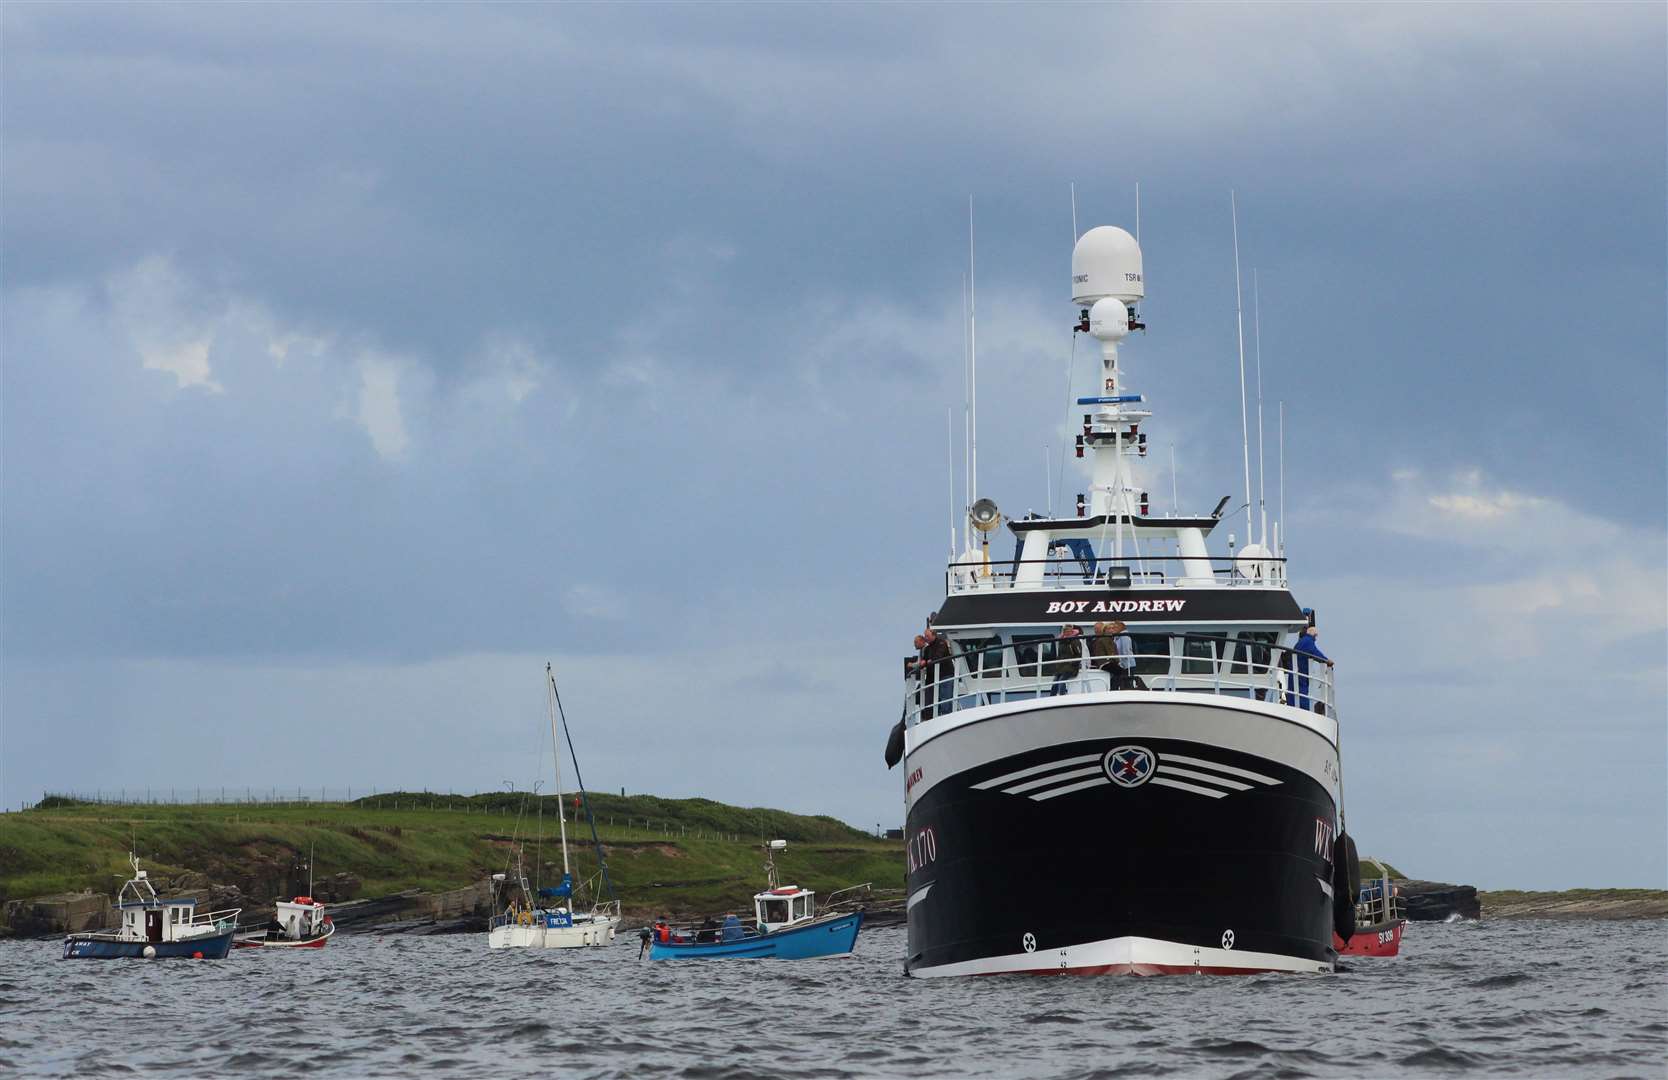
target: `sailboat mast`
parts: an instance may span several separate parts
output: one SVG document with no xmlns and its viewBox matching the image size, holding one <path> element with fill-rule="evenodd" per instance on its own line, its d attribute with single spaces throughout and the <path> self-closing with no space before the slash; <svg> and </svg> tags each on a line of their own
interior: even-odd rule
<svg viewBox="0 0 1668 1080">
<path fill-rule="evenodd" d="M 547 661 L 547 698 L 552 734 L 552 744 L 555 773 L 555 791 L 558 803 L 564 878 L 570 874 L 569 859 L 565 828 L 565 812 L 562 806 L 563 795 L 560 780 L 560 737 L 558 731 L 554 679 L 551 665 Z"/>
</svg>

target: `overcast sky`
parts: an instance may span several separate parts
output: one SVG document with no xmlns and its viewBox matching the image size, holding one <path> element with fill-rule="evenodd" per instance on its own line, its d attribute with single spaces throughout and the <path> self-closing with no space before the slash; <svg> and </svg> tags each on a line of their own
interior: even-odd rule
<svg viewBox="0 0 1668 1080">
<path fill-rule="evenodd" d="M 8 5 L 0 8 L 3 37 L 3 520 L 0 526 L 0 802 L 14 807 L 50 789 L 527 787 L 544 767 L 542 665 L 555 661 L 591 785 L 831 813 L 863 826 L 900 824 L 903 780 L 880 757 L 900 704 L 899 655 L 940 596 L 947 527 L 945 408 L 959 408 L 967 196 L 978 214 L 981 491 L 1013 513 L 1045 508 L 1044 447 L 1065 441 L 1072 181 L 1081 224 L 1133 225 L 1139 181 L 1149 331 L 1124 349 L 1186 510 L 1241 488 L 1229 189 L 1238 190 L 1245 275 L 1258 268 L 1271 456 L 1275 401 L 1286 401 L 1287 528 L 1298 600 L 1318 610 L 1340 677 L 1348 819 L 1363 848 L 1417 875 L 1503 888 L 1665 884 L 1668 835 L 1665 476 L 1665 9 L 1661 6 L 760 6 Z"/>
</svg>

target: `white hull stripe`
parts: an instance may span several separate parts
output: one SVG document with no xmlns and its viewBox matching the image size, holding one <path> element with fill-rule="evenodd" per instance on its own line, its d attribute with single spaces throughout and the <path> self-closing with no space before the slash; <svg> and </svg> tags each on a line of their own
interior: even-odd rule
<svg viewBox="0 0 1668 1080">
<path fill-rule="evenodd" d="M 984 790 L 1041 773 L 1100 760 L 1100 754 L 1070 758 L 1024 769 L 975 784 L 973 788 L 977 790 Z"/>
<path fill-rule="evenodd" d="M 928 883 L 910 895 L 906 902 L 906 911 L 911 910 L 919 902 L 925 899 L 930 892 L 934 883 Z"/>
<path fill-rule="evenodd" d="M 1226 796 L 1228 792 L 1221 790 L 1202 787 L 1176 780 L 1170 779 L 1160 776 L 1156 776 L 1148 782 L 1154 785 L 1163 786 L 1213 798 L 1221 798 Z"/>
<path fill-rule="evenodd" d="M 922 977 L 968 975 L 1089 971 L 1104 969 L 1135 974 L 1161 970 L 1168 973 L 1181 973 L 1191 969 L 1242 971 L 1330 972 L 1333 965 L 1286 955 L 1187 945 L 1152 938 L 1125 936 L 1055 949 L 1041 949 L 949 964 L 912 968 L 909 974 Z"/>
<path fill-rule="evenodd" d="M 1031 795 L 1030 798 L 1035 801 L 1040 801 L 1099 786 L 1110 786 L 1111 782 L 1103 775 L 1097 778 Z"/>
<path fill-rule="evenodd" d="M 1004 794 L 1020 794 L 1066 781 L 1080 779 L 1084 777 L 1099 775 L 1105 776 L 1098 763 L 1092 766 L 1051 774 L 1042 778 L 1028 781 L 1003 789 Z"/>
<path fill-rule="evenodd" d="M 1185 777 L 1218 785 L 1236 791 L 1250 790 L 1251 785 L 1201 772 L 1194 770 L 1166 764 L 1160 764 L 1155 771 L 1160 774 Z"/>
<path fill-rule="evenodd" d="M 1005 795 L 1027 795 L 1032 801 L 1042 801 L 1102 786 L 1109 786 L 1111 782 L 1104 774 L 1101 754 L 1072 757 L 1015 771 L 972 785 L 973 790 L 988 790 L 999 786 Z M 1253 785 L 1233 777 L 1271 786 L 1282 784 L 1280 780 L 1249 770 L 1183 755 L 1159 753 L 1151 784 L 1212 798 L 1221 798 L 1233 793 L 1252 789 Z"/>
<path fill-rule="evenodd" d="M 1163 761 L 1202 767 L 1216 772 L 1244 778 L 1268 785 L 1279 785 L 1282 781 L 1248 770 L 1176 754 L 1164 754 L 1160 756 Z"/>
</svg>

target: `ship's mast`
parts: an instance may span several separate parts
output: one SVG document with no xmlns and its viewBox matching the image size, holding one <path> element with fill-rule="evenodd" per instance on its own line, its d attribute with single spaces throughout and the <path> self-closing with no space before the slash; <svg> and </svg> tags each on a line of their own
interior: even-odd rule
<svg viewBox="0 0 1668 1080">
<path fill-rule="evenodd" d="M 1139 432 L 1140 422 L 1151 415 L 1140 394 L 1130 393 L 1120 368 L 1119 345 L 1132 330 L 1142 328 L 1133 311 L 1134 303 L 1145 296 L 1139 244 L 1125 230 L 1102 225 L 1082 235 L 1073 251 L 1073 302 L 1081 307 L 1078 328 L 1093 335 L 1101 344 L 1103 370 L 1099 394 L 1078 398 L 1077 403 L 1093 410 L 1085 415 L 1081 444 L 1093 453 L 1090 497 L 1085 511 L 1091 516 L 1105 518 L 1111 527 L 1113 560 L 1123 560 L 1123 534 L 1130 520 L 1141 512 L 1141 497 L 1134 462 L 1142 455 L 1143 437 Z"/>
<path fill-rule="evenodd" d="M 551 665 L 547 662 L 547 701 L 552 733 L 553 758 L 555 770 L 555 789 L 558 805 L 564 879 L 570 875 L 568 849 L 565 830 L 565 811 L 562 806 L 563 794 L 560 779 L 560 746 L 561 742 L 558 730 L 553 672 Z"/>
</svg>

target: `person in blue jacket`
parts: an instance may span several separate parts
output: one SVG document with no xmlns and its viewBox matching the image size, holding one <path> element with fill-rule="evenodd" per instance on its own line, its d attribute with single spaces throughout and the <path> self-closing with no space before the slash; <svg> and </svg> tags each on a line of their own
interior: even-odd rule
<svg viewBox="0 0 1668 1080">
<path fill-rule="evenodd" d="M 743 936 L 743 931 L 739 920 L 733 912 L 726 914 L 722 926 L 721 934 L 724 942 L 739 941 Z"/>
<path fill-rule="evenodd" d="M 1318 630 L 1313 626 L 1307 626 L 1294 647 L 1296 675 L 1298 707 L 1306 710 L 1310 709 L 1309 688 L 1309 673 L 1311 658 L 1325 664 L 1329 669 L 1335 665 L 1320 649 L 1317 642 Z M 1316 702 L 1315 711 L 1320 712 L 1324 707 L 1322 703 Z"/>
</svg>

